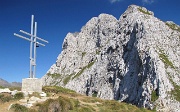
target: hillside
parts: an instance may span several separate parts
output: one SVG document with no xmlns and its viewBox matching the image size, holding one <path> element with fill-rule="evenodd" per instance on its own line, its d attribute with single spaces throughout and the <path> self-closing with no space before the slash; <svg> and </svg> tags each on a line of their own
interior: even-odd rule
<svg viewBox="0 0 180 112">
<path fill-rule="evenodd" d="M 10 104 L 14 104 L 11 107 L 10 112 L 12 111 L 13 112 L 152 112 L 152 111 L 145 109 L 141 108 L 137 108 L 136 106 L 129 104 L 125 103 L 121 103 L 117 101 L 111 100 L 103 100 L 99 98 L 91 97 L 90 97 L 83 95 L 78 94 L 71 90 L 66 89 L 61 87 L 53 87 L 47 86 L 42 88 L 44 92 L 48 93 L 48 100 L 47 100 L 44 102 L 34 104 L 31 108 L 28 108 L 22 105 L 21 104 L 20 106 L 21 102 L 17 100 L 16 101 L 14 100 L 8 101 L 10 102 L 1 103 L 1 99 L 2 99 L 0 96 L 0 107 L 4 107 L 0 109 L 1 112 L 6 112 Z"/>
<path fill-rule="evenodd" d="M 84 25 L 79 33 L 68 33 L 65 38 L 62 46 L 63 50 L 59 55 L 56 62 L 51 66 L 46 75 L 42 77 L 43 85 L 51 85 L 62 86 L 73 90 L 79 93 L 89 96 L 95 96 L 103 99 L 116 100 L 147 108 L 151 109 L 156 108 L 157 111 L 167 111 L 178 112 L 180 105 L 180 38 L 180 27 L 172 22 L 164 22 L 154 16 L 154 13 L 145 8 L 134 5 L 130 5 L 127 9 L 117 20 L 113 15 L 105 14 L 101 14 L 97 17 L 94 17 L 87 22 L 85 26 Z"/>
</svg>

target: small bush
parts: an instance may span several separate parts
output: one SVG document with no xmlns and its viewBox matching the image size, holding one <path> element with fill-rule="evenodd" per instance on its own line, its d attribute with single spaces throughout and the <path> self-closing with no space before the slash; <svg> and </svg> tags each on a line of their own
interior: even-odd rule
<svg viewBox="0 0 180 112">
<path fill-rule="evenodd" d="M 92 95 L 92 97 L 97 97 L 98 92 L 94 91 Z"/>
<path fill-rule="evenodd" d="M 28 112 L 28 108 L 26 108 L 26 107 L 19 104 L 13 104 L 10 109 L 11 110 L 14 112 Z"/>
<path fill-rule="evenodd" d="M 6 93 L 2 94 L 0 94 L 0 102 L 4 102 L 2 103 L 9 102 L 10 100 L 14 100 L 13 99 L 10 94 Z"/>
<path fill-rule="evenodd" d="M 38 111 L 39 109 L 39 112 L 68 112 L 69 110 L 73 110 L 74 106 L 75 106 L 73 102 L 74 102 L 74 100 L 69 98 L 63 97 L 60 96 L 58 99 L 49 99 L 42 104 L 36 104 L 38 105 L 35 105 L 39 107 Z"/>
<path fill-rule="evenodd" d="M 156 101 L 159 97 L 159 96 L 156 91 L 152 91 L 151 96 L 151 100 L 152 102 Z"/>
<path fill-rule="evenodd" d="M 19 100 L 19 99 L 23 99 L 24 98 L 24 94 L 21 92 L 19 92 L 14 95 L 14 99 Z"/>
</svg>

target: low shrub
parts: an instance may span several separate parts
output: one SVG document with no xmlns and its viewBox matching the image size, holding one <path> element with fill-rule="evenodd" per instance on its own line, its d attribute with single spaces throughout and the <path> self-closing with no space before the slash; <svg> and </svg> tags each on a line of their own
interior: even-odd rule
<svg viewBox="0 0 180 112">
<path fill-rule="evenodd" d="M 2 94 L 1 92 L 0 97 L 0 102 L 5 103 L 5 102 L 9 102 L 10 100 L 14 100 L 13 99 L 10 94 L 6 93 Z"/>
<path fill-rule="evenodd" d="M 14 95 L 14 99 L 19 100 L 19 99 L 23 99 L 24 98 L 24 94 L 21 92 L 19 92 Z"/>
<path fill-rule="evenodd" d="M 13 104 L 10 109 L 11 111 L 16 112 L 29 112 L 27 107 L 23 106 L 19 104 Z"/>
</svg>

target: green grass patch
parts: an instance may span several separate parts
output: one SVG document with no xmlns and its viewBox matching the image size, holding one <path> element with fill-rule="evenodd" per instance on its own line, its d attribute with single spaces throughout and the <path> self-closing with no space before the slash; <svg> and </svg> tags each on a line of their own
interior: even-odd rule
<svg viewBox="0 0 180 112">
<path fill-rule="evenodd" d="M 24 94 L 21 92 L 16 93 L 13 97 L 11 94 L 7 93 L 0 93 L 0 102 L 4 103 L 7 102 L 14 100 L 19 100 L 24 98 Z"/>
<path fill-rule="evenodd" d="M 1 93 L 0 96 L 0 102 L 5 103 L 6 102 L 10 102 L 8 101 L 13 100 L 12 96 L 10 94 L 6 93 Z"/>
<path fill-rule="evenodd" d="M 61 74 L 56 73 L 52 74 L 48 73 L 46 74 L 54 79 L 60 78 L 61 76 Z"/>
<path fill-rule="evenodd" d="M 98 93 L 97 92 L 93 92 L 92 97 L 97 97 Z"/>
<path fill-rule="evenodd" d="M 170 82 L 173 84 L 174 90 L 173 89 L 170 93 L 172 94 L 170 95 L 173 95 L 176 100 L 180 102 L 180 86 L 177 85 L 172 79 L 169 73 L 168 72 Z"/>
<path fill-rule="evenodd" d="M 67 112 L 71 110 L 73 110 L 79 106 L 79 104 L 78 106 L 79 102 L 77 102 L 77 100 L 65 97 L 60 96 L 56 99 L 49 99 L 43 103 L 35 105 L 38 107 L 38 111 L 41 112 Z"/>
<path fill-rule="evenodd" d="M 170 23 L 166 22 L 166 25 L 173 30 L 179 31 L 180 33 L 180 27 L 178 26 L 174 23 Z"/>
<path fill-rule="evenodd" d="M 170 67 L 175 69 L 175 68 L 172 62 L 169 60 L 167 55 L 161 50 L 160 49 L 159 57 L 163 63 L 164 63 L 166 67 L 170 66 Z"/>
<path fill-rule="evenodd" d="M 96 50 L 96 54 L 99 55 L 100 53 L 100 51 L 98 50 Z"/>
<path fill-rule="evenodd" d="M 91 68 L 91 66 L 96 62 L 94 61 L 90 62 L 87 66 L 87 68 Z"/>
<path fill-rule="evenodd" d="M 73 79 L 80 76 L 84 71 L 87 67 L 88 66 L 83 67 L 72 79 Z"/>
<path fill-rule="evenodd" d="M 0 89 L 4 89 L 6 87 L 0 86 Z"/>
<path fill-rule="evenodd" d="M 82 52 L 82 59 L 86 54 L 86 52 Z"/>
<path fill-rule="evenodd" d="M 87 66 L 85 66 L 71 79 L 74 79 L 78 77 L 83 73 L 86 68 L 90 68 L 95 62 L 96 61 L 94 61 L 90 62 Z"/>
<path fill-rule="evenodd" d="M 148 11 L 144 11 L 142 8 L 138 8 L 139 11 L 143 13 L 149 15 L 153 15 L 147 10 Z"/>
<path fill-rule="evenodd" d="M 21 91 L 21 87 L 9 87 L 9 90 L 13 91 L 16 90 Z"/>
<path fill-rule="evenodd" d="M 14 99 L 19 100 L 19 99 L 23 99 L 24 98 L 24 94 L 22 92 L 18 92 L 14 95 Z"/>
<path fill-rule="evenodd" d="M 69 75 L 63 80 L 64 85 L 66 85 L 69 81 L 71 78 L 75 73 L 73 73 Z"/>
<path fill-rule="evenodd" d="M 156 101 L 159 97 L 159 96 L 156 91 L 152 91 L 151 96 L 151 100 L 152 102 Z"/>
<path fill-rule="evenodd" d="M 56 99 L 49 99 L 42 103 L 40 103 L 36 104 L 35 108 L 37 112 L 153 112 L 153 111 L 142 108 L 139 108 L 133 105 L 121 102 L 120 102 L 113 100 L 105 100 L 95 97 L 79 96 L 81 97 L 73 96 L 75 97 L 68 96 L 71 94 L 66 94 L 70 92 L 64 92 L 66 95 L 64 96 L 65 95 L 60 96 Z M 47 90 L 52 90 L 52 88 L 59 92 L 59 90 L 64 89 L 62 90 L 65 91 L 64 88 L 58 87 L 46 87 Z M 45 88 L 44 86 L 43 89 Z M 66 90 L 68 91 L 70 90 Z"/>
<path fill-rule="evenodd" d="M 13 104 L 10 109 L 11 111 L 16 112 L 29 112 L 29 109 L 26 107 L 19 104 Z"/>
<path fill-rule="evenodd" d="M 58 86 L 45 86 L 41 89 L 46 93 L 75 93 L 75 91 L 68 89 Z"/>
</svg>

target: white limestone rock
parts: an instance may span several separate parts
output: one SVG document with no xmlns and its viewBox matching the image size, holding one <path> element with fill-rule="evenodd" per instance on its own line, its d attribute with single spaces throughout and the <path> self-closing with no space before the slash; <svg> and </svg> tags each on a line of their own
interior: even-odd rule
<svg viewBox="0 0 180 112">
<path fill-rule="evenodd" d="M 97 17 L 94 17 L 86 23 L 86 25 L 82 27 L 81 32 L 72 33 L 68 33 L 64 40 L 62 47 L 63 49 L 57 58 L 56 63 L 51 66 L 46 75 L 42 77 L 43 85 L 51 85 L 62 86 L 76 91 L 76 92 L 88 95 L 96 95 L 101 98 L 106 99 L 113 99 L 129 103 L 134 104 L 140 107 L 153 108 L 157 105 L 157 110 L 177 112 L 180 104 L 172 93 L 172 91 L 177 89 L 180 85 L 180 76 L 179 78 L 180 70 L 180 33 L 176 28 L 175 30 L 171 28 L 164 22 L 155 17 L 153 12 L 149 11 L 145 8 L 140 7 L 132 4 L 120 17 L 119 20 L 108 14 L 101 14 Z M 152 94 L 157 94 L 159 98 L 153 104 Z"/>
</svg>

